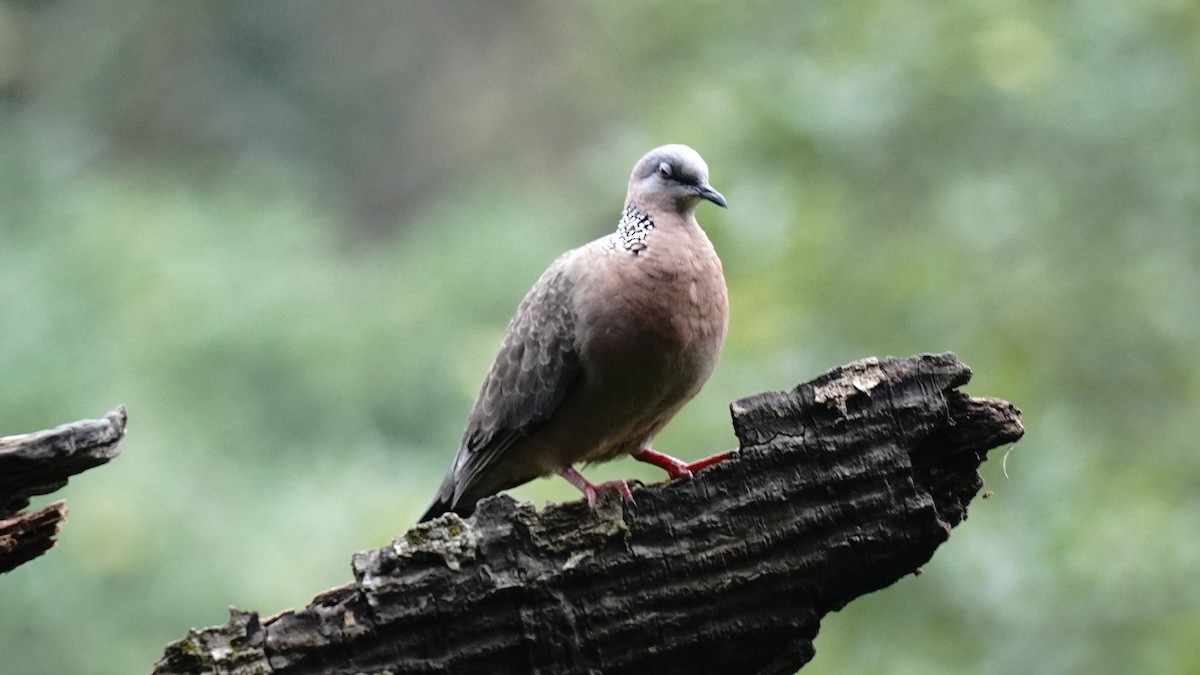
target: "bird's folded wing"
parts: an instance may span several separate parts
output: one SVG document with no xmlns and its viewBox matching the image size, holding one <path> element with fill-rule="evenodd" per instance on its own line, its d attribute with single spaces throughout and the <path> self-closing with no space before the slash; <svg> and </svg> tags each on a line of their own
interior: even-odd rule
<svg viewBox="0 0 1200 675">
<path fill-rule="evenodd" d="M 477 483 L 483 474 L 501 462 L 514 442 L 531 434 L 552 415 L 581 371 L 575 336 L 577 318 L 573 304 L 572 282 L 567 273 L 569 252 L 552 264 L 525 297 L 507 328 L 495 361 L 486 377 L 468 423 L 455 468 L 455 500 Z"/>
</svg>

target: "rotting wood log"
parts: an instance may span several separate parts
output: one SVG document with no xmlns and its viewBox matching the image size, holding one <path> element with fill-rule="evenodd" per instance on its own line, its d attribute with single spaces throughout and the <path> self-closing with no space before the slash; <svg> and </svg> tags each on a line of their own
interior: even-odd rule
<svg viewBox="0 0 1200 675">
<path fill-rule="evenodd" d="M 67 484 L 69 477 L 105 463 L 119 454 L 119 443 L 124 434 L 127 415 L 124 406 L 119 406 L 102 419 L 78 421 L 40 432 L 0 438 L 0 573 L 6 572 L 41 555 L 54 546 L 59 529 L 67 513 L 66 505 L 61 500 L 31 513 L 21 513 L 29 504 L 30 497 L 54 492 Z"/>
<path fill-rule="evenodd" d="M 154 672 L 158 675 L 208 673 L 250 674 L 417 673 L 793 673 L 814 656 L 813 642 L 823 615 L 919 570 L 967 514 L 967 506 L 983 485 L 978 470 L 989 449 L 1017 441 L 1023 434 L 1019 409 L 1001 400 L 971 397 L 957 390 L 969 380 L 971 371 L 950 353 L 897 359 L 867 359 L 836 368 L 792 390 L 751 396 L 730 406 L 741 453 L 686 480 L 635 488 L 633 505 L 605 492 L 593 511 L 580 501 L 535 510 L 506 496 L 485 499 L 470 519 L 450 514 L 414 527 L 387 547 L 353 556 L 354 582 L 322 593 L 305 608 L 265 618 L 233 609 L 226 625 L 193 631 L 167 647 Z"/>
</svg>

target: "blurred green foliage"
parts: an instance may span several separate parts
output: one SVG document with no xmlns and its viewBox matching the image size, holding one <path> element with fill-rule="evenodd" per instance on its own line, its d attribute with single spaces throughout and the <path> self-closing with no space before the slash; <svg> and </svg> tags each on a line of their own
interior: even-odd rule
<svg viewBox="0 0 1200 675">
<path fill-rule="evenodd" d="M 977 371 L 969 392 L 1006 398 L 1023 407 L 1029 435 L 1008 457 L 1006 478 L 994 460 L 984 468 L 994 498 L 981 502 L 921 575 L 854 603 L 825 622 L 809 673 L 1167 673 L 1200 672 L 1200 452 L 1200 29 L 1200 3 L 1190 0 L 935 3 L 920 0 L 699 2 L 286 3 L 10 0 L 0 3 L 0 433 L 22 433 L 129 405 L 130 429 L 121 458 L 70 483 L 71 515 L 56 550 L 0 579 L 0 657 L 5 675 L 146 672 L 165 644 L 191 627 L 222 622 L 227 604 L 273 613 L 348 580 L 351 551 L 385 544 L 420 514 L 450 459 L 480 379 L 516 302 L 553 256 L 614 227 L 629 167 L 644 150 L 663 142 L 688 142 L 704 154 L 731 209 L 699 213 L 725 261 L 733 308 L 727 352 L 710 384 L 661 436 L 660 449 L 693 458 L 733 444 L 725 404 L 761 390 L 784 388 L 860 356 L 953 350 Z M 549 479 L 514 491 L 537 502 L 576 498 L 567 484 Z M 594 477 L 663 477 L 628 460 L 592 470 Z"/>
</svg>

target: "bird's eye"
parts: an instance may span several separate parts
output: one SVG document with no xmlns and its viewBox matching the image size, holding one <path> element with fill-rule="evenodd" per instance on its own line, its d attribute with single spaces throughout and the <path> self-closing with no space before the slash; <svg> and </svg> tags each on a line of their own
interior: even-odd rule
<svg viewBox="0 0 1200 675">
<path fill-rule="evenodd" d="M 661 177 L 666 178 L 670 178 L 672 173 L 670 164 L 666 162 L 662 162 L 658 167 L 658 173 Z"/>
</svg>

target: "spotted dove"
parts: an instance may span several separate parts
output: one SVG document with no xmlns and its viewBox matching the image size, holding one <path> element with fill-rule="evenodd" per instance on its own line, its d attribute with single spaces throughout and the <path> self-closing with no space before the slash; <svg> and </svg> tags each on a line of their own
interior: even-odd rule
<svg viewBox="0 0 1200 675">
<path fill-rule="evenodd" d="M 591 504 L 599 490 L 614 489 L 633 501 L 625 480 L 592 485 L 572 467 L 577 463 L 603 462 L 628 454 L 666 469 L 672 478 L 684 477 L 724 457 L 720 455 L 689 464 L 650 449 L 651 440 L 689 399 L 694 397 L 714 370 L 727 330 L 727 294 L 721 263 L 693 213 L 701 199 L 726 207 L 726 199 L 708 184 L 708 166 L 696 151 L 682 144 L 656 147 L 638 161 L 629 180 L 624 212 L 614 233 L 567 252 L 554 261 L 524 298 L 507 328 L 498 353 L 478 395 L 457 454 L 422 522 L 450 511 L 469 516 L 479 499 L 555 472 L 580 489 Z"/>
</svg>

